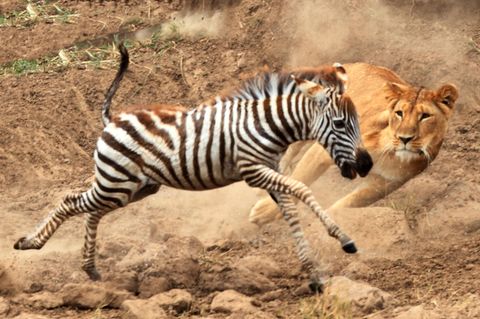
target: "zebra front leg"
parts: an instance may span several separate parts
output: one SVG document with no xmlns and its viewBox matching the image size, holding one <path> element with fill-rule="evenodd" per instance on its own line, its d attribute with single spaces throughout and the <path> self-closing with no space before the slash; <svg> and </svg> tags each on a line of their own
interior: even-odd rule
<svg viewBox="0 0 480 319">
<path fill-rule="evenodd" d="M 253 163 L 246 161 L 239 162 L 240 173 L 247 184 L 253 187 L 258 187 L 266 190 L 271 193 L 277 192 L 282 194 L 293 195 L 306 204 L 318 217 L 325 227 L 329 235 L 337 239 L 341 244 L 343 250 L 348 253 L 356 253 L 357 250 L 353 240 L 343 232 L 322 208 L 315 199 L 311 191 L 306 185 L 291 178 L 282 175 L 270 168 L 262 164 Z"/>
<path fill-rule="evenodd" d="M 92 207 L 88 203 L 88 197 L 91 196 L 91 190 L 83 193 L 72 194 L 65 196 L 61 204 L 48 215 L 33 233 L 19 239 L 14 245 L 14 249 L 20 250 L 37 249 L 42 248 L 47 241 L 54 233 L 62 223 L 70 217 L 78 214 L 92 211 Z"/>
<path fill-rule="evenodd" d="M 296 205 L 290 196 L 288 195 L 277 193 L 270 193 L 270 195 L 279 206 L 281 212 L 284 219 L 288 224 L 292 235 L 295 240 L 296 246 L 297 254 L 302 264 L 302 268 L 310 274 L 311 281 L 309 285 L 310 289 L 315 293 L 319 293 L 323 291 L 324 282 L 322 278 L 323 277 L 318 264 L 312 255 L 312 251 L 308 242 L 304 235 L 304 233 L 299 220 Z"/>
</svg>

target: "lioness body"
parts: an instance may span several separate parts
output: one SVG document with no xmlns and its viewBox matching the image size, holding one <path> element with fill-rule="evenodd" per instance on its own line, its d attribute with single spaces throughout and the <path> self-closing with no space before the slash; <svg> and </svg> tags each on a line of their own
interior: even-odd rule
<svg viewBox="0 0 480 319">
<path fill-rule="evenodd" d="M 389 194 L 420 173 L 436 158 L 441 147 L 447 128 L 449 118 L 458 95 L 456 88 L 448 83 L 436 91 L 410 85 L 393 72 L 385 68 L 362 63 L 344 65 L 350 80 L 347 92 L 357 107 L 360 123 L 362 138 L 367 151 L 371 154 L 374 164 L 372 171 L 355 190 L 333 204 L 330 209 L 345 207 L 361 207 L 369 205 Z M 313 143 L 294 169 L 292 176 L 308 185 L 314 182 L 332 163 L 327 153 L 317 145 Z M 266 197 L 256 203 L 250 214 L 250 221 L 259 224 L 268 223 L 279 214 L 276 205 L 270 198 Z M 283 167 L 287 166 L 303 145 L 296 144 L 287 152 L 283 160 Z"/>
</svg>

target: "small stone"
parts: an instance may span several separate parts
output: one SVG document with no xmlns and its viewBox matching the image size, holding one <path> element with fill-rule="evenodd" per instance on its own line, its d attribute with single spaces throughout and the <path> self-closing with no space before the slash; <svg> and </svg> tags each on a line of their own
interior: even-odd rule
<svg viewBox="0 0 480 319">
<path fill-rule="evenodd" d="M 139 286 L 139 296 L 142 298 L 148 298 L 154 295 L 167 291 L 172 288 L 169 280 L 163 277 L 157 277 L 149 276 L 142 280 Z"/>
<path fill-rule="evenodd" d="M 65 305 L 74 306 L 81 308 L 94 309 L 106 307 L 119 308 L 123 301 L 132 296 L 126 291 L 107 288 L 99 284 L 89 283 L 87 284 L 66 284 L 58 294 L 63 298 Z"/>
<path fill-rule="evenodd" d="M 392 301 L 392 297 L 387 293 L 377 288 L 364 283 L 355 282 L 345 277 L 339 276 L 331 278 L 331 279 L 326 289 L 325 293 L 329 295 L 337 297 L 341 302 L 350 303 L 352 306 L 353 310 L 360 313 L 369 314 L 377 310 L 383 309 Z"/>
<path fill-rule="evenodd" d="M 303 283 L 293 291 L 293 294 L 296 296 L 300 296 L 298 297 L 312 295 L 312 291 L 309 286 L 309 282 L 305 282 Z"/>
<path fill-rule="evenodd" d="M 147 299 L 148 300 L 126 300 L 123 302 L 121 308 L 126 311 L 122 316 L 123 319 L 167 319 L 168 317 L 164 310 L 162 309 L 160 305 L 155 302 L 151 300 Z"/>
<path fill-rule="evenodd" d="M 283 294 L 283 290 L 281 289 L 277 289 L 279 290 L 270 291 L 266 293 L 259 298 L 262 302 L 268 302 L 279 299 L 282 295 Z"/>
<path fill-rule="evenodd" d="M 36 282 L 32 283 L 31 282 L 30 286 L 25 289 L 24 292 L 29 293 L 36 293 L 42 291 L 44 288 L 42 284 L 40 283 L 34 283 Z"/>
<path fill-rule="evenodd" d="M 246 58 L 242 56 L 237 60 L 237 65 L 238 69 L 241 69 L 245 67 L 246 65 Z"/>
<path fill-rule="evenodd" d="M 191 295 L 188 291 L 180 289 L 173 289 L 167 292 L 158 294 L 148 299 L 165 309 L 171 309 L 175 310 L 179 314 L 186 311 L 190 309 L 193 299 Z"/>
<path fill-rule="evenodd" d="M 471 270 L 475 268 L 475 265 L 470 263 L 470 264 L 465 265 L 465 269 L 467 270 Z"/>
<path fill-rule="evenodd" d="M 216 295 L 213 299 L 211 305 L 211 310 L 217 312 L 227 313 L 231 313 L 240 312 L 245 314 L 250 313 L 254 313 L 258 312 L 258 309 L 252 305 L 252 298 L 244 295 L 236 291 L 232 290 L 226 290 Z"/>
</svg>

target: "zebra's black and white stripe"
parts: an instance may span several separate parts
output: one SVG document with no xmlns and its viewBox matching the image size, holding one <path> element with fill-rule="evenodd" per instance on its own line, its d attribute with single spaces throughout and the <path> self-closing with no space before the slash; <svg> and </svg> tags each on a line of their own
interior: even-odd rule
<svg viewBox="0 0 480 319">
<path fill-rule="evenodd" d="M 128 53 L 124 47 L 120 46 L 122 60 L 116 77 L 107 93 L 101 117 L 106 127 L 98 141 L 95 153 L 95 181 L 90 189 L 82 193 L 67 196 L 33 233 L 18 240 L 13 247 L 17 249 L 40 249 L 60 225 L 71 216 L 86 212 L 86 233 L 82 267 L 92 279 L 100 279 L 94 263 L 97 226 L 102 216 L 115 209 L 154 193 L 163 185 L 182 189 L 201 190 L 218 188 L 244 179 L 250 186 L 267 190 L 279 205 L 296 241 L 299 256 L 305 268 L 309 270 L 316 283 L 321 282 L 298 220 L 295 206 L 290 196 L 297 197 L 312 209 L 324 224 L 329 234 L 339 240 L 346 252 L 356 252 L 353 241 L 337 226 L 321 208 L 305 185 L 277 172 L 278 161 L 290 143 L 301 140 L 316 140 L 327 149 L 344 176 L 354 178 L 357 172 L 362 176 L 367 174 L 372 164 L 368 153 L 362 150 L 357 117 L 354 106 L 349 98 L 344 95 L 346 80 L 345 70 L 339 65 L 290 73 L 264 73 L 249 80 L 239 89 L 204 103 L 192 110 L 158 105 L 149 106 L 122 113 L 112 118 L 109 111 L 111 101 L 128 66 Z"/>
</svg>

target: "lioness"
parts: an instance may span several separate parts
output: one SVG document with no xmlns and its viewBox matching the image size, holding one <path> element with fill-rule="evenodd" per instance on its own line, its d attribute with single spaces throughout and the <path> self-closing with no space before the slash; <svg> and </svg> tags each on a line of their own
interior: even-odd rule
<svg viewBox="0 0 480 319">
<path fill-rule="evenodd" d="M 423 171 L 438 155 L 458 93 L 455 85 L 447 84 L 434 91 L 410 85 L 389 69 L 363 63 L 344 65 L 350 80 L 347 92 L 356 105 L 359 116 L 362 138 L 366 148 L 373 158 L 374 164 L 372 171 L 354 191 L 334 203 L 329 209 L 345 207 L 365 207 L 383 198 Z M 332 162 L 328 154 L 316 143 L 311 146 L 300 160 L 292 174 L 293 178 L 309 185 L 325 172 Z M 250 213 L 250 221 L 259 225 L 272 221 L 279 213 L 278 207 L 272 199 L 265 197 L 256 203 Z M 297 145 L 286 153 L 281 166 L 287 166 L 302 145 Z"/>
</svg>

